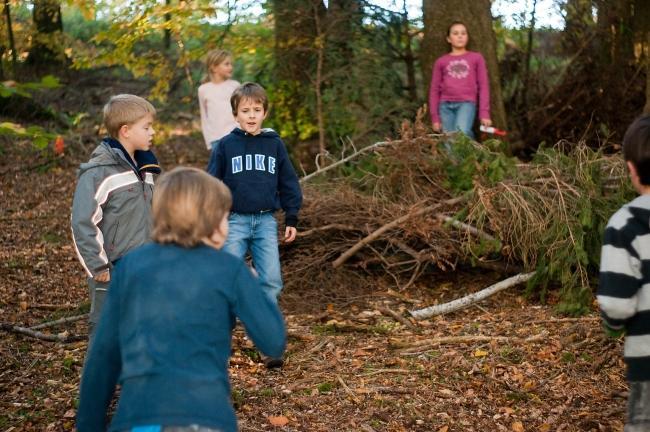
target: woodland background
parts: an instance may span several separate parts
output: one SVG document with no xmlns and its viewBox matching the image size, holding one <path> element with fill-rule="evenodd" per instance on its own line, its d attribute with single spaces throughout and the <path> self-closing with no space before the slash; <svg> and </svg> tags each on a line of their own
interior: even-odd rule
<svg viewBox="0 0 650 432">
<path fill-rule="evenodd" d="M 257 1 L 33 1 L 3 0 L 0 27 L 0 338 L 0 431 L 73 429 L 79 375 L 86 346 L 84 314 L 89 310 L 85 282 L 70 241 L 69 214 L 76 169 L 102 138 L 101 108 L 111 95 L 126 92 L 148 97 L 158 109 L 155 151 L 166 169 L 182 164 L 204 168 L 208 157 L 199 128 L 196 90 L 205 74 L 201 59 L 210 48 L 222 47 L 234 52 L 235 80 L 259 82 L 268 90 L 272 106 L 266 125 L 279 131 L 286 143 L 306 194 L 298 241 L 281 247 L 285 287 L 281 302 L 291 338 L 284 370 L 268 373 L 239 328 L 233 342 L 233 398 L 242 430 L 487 430 L 621 430 L 626 390 L 620 340 L 606 339 L 600 330 L 594 297 L 602 232 L 608 217 L 633 195 L 619 151 L 626 125 L 650 107 L 650 2 L 635 0 L 556 0 L 554 6 L 564 22 L 560 28 L 539 27 L 539 1 L 511 1 L 526 10 L 523 14 L 495 16 L 489 0 L 423 0 L 417 17 L 405 2 L 289 0 Z M 509 135 L 501 142 L 482 135 L 479 143 L 457 136 L 455 159 L 440 150 L 441 136 L 433 134 L 425 106 L 432 62 L 448 49 L 443 37 L 450 22 L 458 19 L 468 23 L 471 49 L 484 53 L 490 71 L 493 121 Z M 409 311 L 449 301 L 514 275 L 529 283 L 458 312 L 418 321 Z"/>
</svg>

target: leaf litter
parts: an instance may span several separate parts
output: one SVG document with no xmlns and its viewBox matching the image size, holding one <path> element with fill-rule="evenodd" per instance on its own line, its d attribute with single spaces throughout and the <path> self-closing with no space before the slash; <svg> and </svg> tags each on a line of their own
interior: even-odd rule
<svg viewBox="0 0 650 432">
<path fill-rule="evenodd" d="M 285 365 L 280 371 L 267 371 L 240 326 L 235 329 L 230 367 L 232 397 L 242 431 L 278 430 L 289 431 L 599 431 L 622 430 L 627 396 L 621 341 L 604 338 L 595 309 L 582 318 L 568 319 L 555 315 L 553 291 L 543 306 L 525 298 L 521 290 L 508 290 L 467 309 L 416 323 L 408 318 L 407 310 L 415 304 L 428 305 L 466 295 L 498 281 L 501 275 L 484 270 L 460 269 L 452 273 L 437 273 L 427 280 L 421 279 L 402 292 L 395 292 L 394 280 L 371 274 L 353 275 L 343 267 L 323 295 L 289 282 L 281 302 L 290 335 Z M 48 162 L 49 154 L 34 154 L 25 143 L 4 144 L 0 168 L 0 321 L 27 327 L 88 311 L 86 282 L 70 240 L 69 216 L 76 166 L 85 156 L 81 151 L 58 158 L 45 169 L 31 167 Z M 0 431 L 73 431 L 80 375 L 87 342 L 51 343 L 3 331 L 0 341 Z M 208 159 L 199 140 L 175 136 L 156 149 L 167 170 L 179 161 L 202 168 Z M 86 336 L 85 319 L 44 331 Z M 413 323 L 411 327 L 379 311 L 388 308 Z"/>
</svg>

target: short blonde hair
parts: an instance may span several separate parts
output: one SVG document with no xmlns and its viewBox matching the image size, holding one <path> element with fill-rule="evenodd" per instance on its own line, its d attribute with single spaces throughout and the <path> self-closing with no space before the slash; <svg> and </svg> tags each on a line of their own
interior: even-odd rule
<svg viewBox="0 0 650 432">
<path fill-rule="evenodd" d="M 120 128 L 125 125 L 130 125 L 136 122 L 148 114 L 155 116 L 156 111 L 152 104 L 143 98 L 132 94 L 120 94 L 110 98 L 110 99 L 103 109 L 103 121 L 109 135 L 114 138 L 118 138 Z"/>
<path fill-rule="evenodd" d="M 215 49 L 208 52 L 206 56 L 205 65 L 206 66 L 207 76 L 206 80 L 209 81 L 211 76 L 211 70 L 212 66 L 215 66 L 220 64 L 227 59 L 232 57 L 231 52 L 221 49 Z"/>
<path fill-rule="evenodd" d="M 186 167 L 177 167 L 161 176 L 156 185 L 153 197 L 152 209 L 153 217 L 153 228 L 152 237 L 155 242 L 162 243 L 173 243 L 185 247 L 192 247 L 201 243 L 203 239 L 212 235 L 227 214 L 232 204 L 231 194 L 227 186 L 219 180 L 205 172 L 196 168 Z"/>
</svg>

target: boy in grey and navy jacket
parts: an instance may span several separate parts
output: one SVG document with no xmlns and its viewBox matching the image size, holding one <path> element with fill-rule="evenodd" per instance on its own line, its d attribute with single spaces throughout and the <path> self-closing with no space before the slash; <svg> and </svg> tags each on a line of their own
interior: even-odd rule
<svg viewBox="0 0 650 432">
<path fill-rule="evenodd" d="M 611 333 L 626 333 L 624 356 L 627 367 L 627 378 L 630 388 L 628 404 L 628 416 L 624 432 L 650 431 L 650 116 L 646 115 L 638 119 L 628 128 L 623 141 L 623 152 L 629 171 L 631 182 L 640 196 L 624 206 L 611 217 L 605 231 L 601 257 L 600 280 L 597 297 L 606 329 Z"/>
<path fill-rule="evenodd" d="M 112 97 L 104 108 L 104 123 L 109 134 L 93 152 L 89 161 L 81 164 L 73 200 L 71 222 L 74 245 L 79 259 L 88 277 L 91 306 L 89 318 L 89 338 L 93 337 L 95 326 L 98 321 L 110 279 L 113 264 L 130 250 L 150 240 L 150 213 L 154 182 L 153 175 L 161 172 L 157 161 L 150 149 L 154 132 L 152 125 L 156 109 L 147 101 L 135 95 L 123 94 Z"/>
</svg>

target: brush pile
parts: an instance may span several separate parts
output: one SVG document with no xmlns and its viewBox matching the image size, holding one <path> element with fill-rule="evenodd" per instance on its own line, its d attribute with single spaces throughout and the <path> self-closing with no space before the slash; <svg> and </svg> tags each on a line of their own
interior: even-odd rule
<svg viewBox="0 0 650 432">
<path fill-rule="evenodd" d="M 575 312 L 587 305 L 591 297 L 590 279 L 597 273 L 602 233 L 610 214 L 634 197 L 621 156 L 606 156 L 580 143 L 559 142 L 554 148 L 541 148 L 527 164 L 506 155 L 504 144 L 493 139 L 480 143 L 461 137 L 428 136 L 420 123 L 403 126 L 402 139 L 375 145 L 372 152 L 360 152 L 346 163 L 303 181 L 305 201 L 301 216 L 299 237 L 294 244 L 283 248 L 283 262 L 288 287 L 325 287 L 329 285 L 360 286 L 370 283 L 364 275 L 390 275 L 397 290 L 405 290 L 430 271 L 453 271 L 460 263 L 481 267 L 537 271 L 528 286 L 543 296 L 549 282 L 560 283 L 563 302 L 567 312 Z"/>
</svg>

